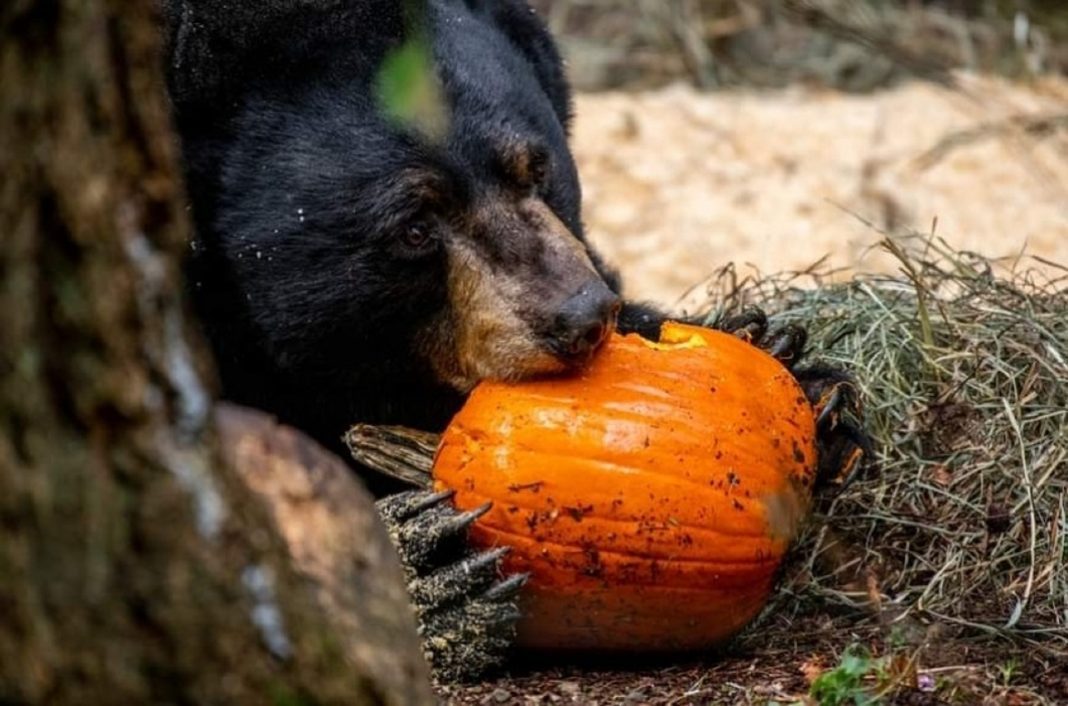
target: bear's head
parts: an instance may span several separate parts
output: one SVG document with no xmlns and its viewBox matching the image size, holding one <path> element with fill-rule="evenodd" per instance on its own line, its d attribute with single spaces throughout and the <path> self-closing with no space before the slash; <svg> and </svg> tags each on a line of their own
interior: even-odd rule
<svg viewBox="0 0 1068 706">
<path fill-rule="evenodd" d="M 582 365 L 611 330 L 619 305 L 616 283 L 584 241 L 580 216 L 580 188 L 567 141 L 570 99 L 556 50 L 541 22 L 519 1 L 433 0 L 415 7 L 396 0 L 242 3 L 200 5 L 192 0 L 166 2 L 171 27 L 169 76 L 197 226 L 190 268 L 194 295 L 227 377 L 254 370 L 296 384 L 334 386 L 408 376 L 466 391 L 481 379 L 528 377 Z"/>
</svg>

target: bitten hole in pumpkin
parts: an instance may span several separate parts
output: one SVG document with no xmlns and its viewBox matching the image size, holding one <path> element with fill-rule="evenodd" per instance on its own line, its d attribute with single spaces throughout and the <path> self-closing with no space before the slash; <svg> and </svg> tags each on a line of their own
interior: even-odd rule
<svg viewBox="0 0 1068 706">
<path fill-rule="evenodd" d="M 658 343 L 641 338 L 644 344 L 650 348 L 662 351 L 681 350 L 707 347 L 709 342 L 693 327 L 675 324 L 667 321 L 662 327 Z"/>
</svg>

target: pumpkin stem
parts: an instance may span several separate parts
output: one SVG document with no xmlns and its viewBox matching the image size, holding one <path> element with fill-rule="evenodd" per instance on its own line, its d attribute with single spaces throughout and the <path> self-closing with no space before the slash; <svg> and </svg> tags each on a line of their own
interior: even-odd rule
<svg viewBox="0 0 1068 706">
<path fill-rule="evenodd" d="M 345 434 L 344 439 L 354 459 L 363 465 L 396 479 L 422 489 L 429 489 L 432 485 L 431 467 L 441 435 L 400 426 L 383 426 L 358 423 Z"/>
</svg>

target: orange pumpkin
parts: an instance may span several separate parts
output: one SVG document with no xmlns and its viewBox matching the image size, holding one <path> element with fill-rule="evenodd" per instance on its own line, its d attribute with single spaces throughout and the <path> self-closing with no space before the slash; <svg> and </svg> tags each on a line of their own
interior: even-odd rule
<svg viewBox="0 0 1068 706">
<path fill-rule="evenodd" d="M 757 615 L 768 598 L 777 568 L 808 507 L 816 460 L 813 410 L 792 375 L 770 355 L 731 335 L 679 324 L 666 324 L 658 344 L 633 335 L 613 336 L 588 368 L 577 376 L 514 384 L 484 383 L 477 388 L 442 437 L 433 468 L 436 489 L 454 489 L 457 507 L 470 510 L 492 500 L 493 508 L 472 526 L 471 541 L 481 547 L 510 546 L 504 570 L 531 574 L 521 596 L 520 644 L 541 648 L 664 650 L 704 648 L 727 639 Z"/>
</svg>

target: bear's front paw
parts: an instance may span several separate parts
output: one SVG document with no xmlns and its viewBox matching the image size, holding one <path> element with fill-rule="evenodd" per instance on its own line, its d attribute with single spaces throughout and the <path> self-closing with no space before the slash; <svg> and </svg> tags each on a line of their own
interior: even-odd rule
<svg viewBox="0 0 1068 706">
<path fill-rule="evenodd" d="M 426 655 L 436 676 L 445 681 L 469 679 L 483 674 L 504 661 L 514 642 L 519 613 L 516 596 L 526 580 L 526 574 L 503 578 L 499 562 L 509 549 L 504 547 L 479 553 L 468 548 L 466 538 L 468 526 L 489 509 L 489 504 L 469 512 L 458 512 L 450 502 L 453 492 L 408 491 L 381 499 L 376 504 L 406 570 L 409 594 L 415 608 Z"/>
</svg>

